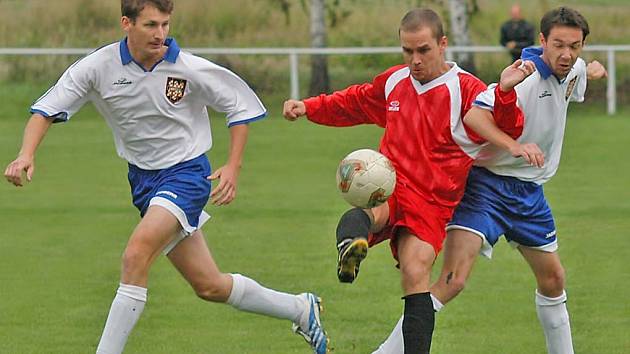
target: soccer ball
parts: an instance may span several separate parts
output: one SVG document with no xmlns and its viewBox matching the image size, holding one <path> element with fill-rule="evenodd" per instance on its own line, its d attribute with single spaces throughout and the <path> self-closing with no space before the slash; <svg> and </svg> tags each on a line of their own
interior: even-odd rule
<svg viewBox="0 0 630 354">
<path fill-rule="evenodd" d="M 356 207 L 367 209 L 375 207 L 385 202 L 393 192 L 396 181 L 396 172 L 388 158 L 376 151 L 369 149 L 361 149 L 350 153 L 341 161 L 337 170 L 336 178 L 338 188 L 343 198 L 350 204 Z"/>
</svg>

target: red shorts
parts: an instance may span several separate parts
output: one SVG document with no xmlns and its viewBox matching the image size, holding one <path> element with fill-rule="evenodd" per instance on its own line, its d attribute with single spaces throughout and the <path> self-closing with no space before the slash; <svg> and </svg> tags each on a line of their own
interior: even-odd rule
<svg viewBox="0 0 630 354">
<path fill-rule="evenodd" d="M 445 228 L 447 223 L 451 218 L 453 213 L 453 209 L 441 206 L 437 206 L 428 202 L 415 193 L 397 188 L 394 194 L 388 199 L 389 211 L 389 222 L 382 230 L 376 233 L 370 233 L 368 237 L 368 242 L 370 247 L 386 240 L 390 240 L 390 248 L 395 259 L 398 259 L 397 255 L 396 238 L 398 232 L 400 228 L 406 228 L 412 234 L 421 240 L 428 243 L 434 248 L 436 255 L 441 251 L 446 234 Z"/>
</svg>

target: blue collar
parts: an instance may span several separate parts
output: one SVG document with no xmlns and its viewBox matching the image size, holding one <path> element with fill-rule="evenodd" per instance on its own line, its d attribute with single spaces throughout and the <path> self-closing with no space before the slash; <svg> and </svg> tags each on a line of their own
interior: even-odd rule
<svg viewBox="0 0 630 354">
<path fill-rule="evenodd" d="M 177 59 L 180 52 L 180 49 L 176 42 L 174 38 L 168 37 L 164 43 L 168 48 L 163 58 L 162 59 L 172 63 L 175 63 Z M 134 61 L 127 44 L 127 36 L 124 39 L 120 41 L 120 53 L 122 64 L 126 65 L 133 61 Z"/>
<path fill-rule="evenodd" d="M 529 60 L 534 62 L 537 70 L 540 74 L 543 79 L 546 79 L 553 74 L 552 69 L 545 63 L 541 57 L 543 53 L 542 47 L 528 47 L 523 49 L 521 59 L 525 60 Z"/>
</svg>

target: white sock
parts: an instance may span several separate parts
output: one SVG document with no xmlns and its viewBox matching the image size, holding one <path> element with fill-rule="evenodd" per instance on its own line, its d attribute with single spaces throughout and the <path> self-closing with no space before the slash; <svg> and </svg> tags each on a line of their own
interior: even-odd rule
<svg viewBox="0 0 630 354">
<path fill-rule="evenodd" d="M 548 352 L 550 354 L 574 354 L 573 349 L 569 317 L 566 305 L 567 296 L 565 291 L 558 297 L 552 298 L 541 295 L 536 289 L 536 295 L 535 299 L 538 317 L 542 325 L 545 335 Z"/>
<path fill-rule="evenodd" d="M 434 310 L 436 313 L 440 311 L 444 306 L 438 298 L 437 298 L 432 294 L 430 294 L 431 299 L 433 303 L 433 306 Z"/>
<path fill-rule="evenodd" d="M 404 341 L 402 331 L 402 324 L 404 316 L 401 317 L 388 338 L 381 344 L 377 350 L 371 354 L 404 354 Z M 431 295 L 431 299 L 433 303 L 434 310 L 437 314 L 444 306 L 432 293 Z"/>
<path fill-rule="evenodd" d="M 233 281 L 233 286 L 229 297 L 227 303 L 239 310 L 256 313 L 283 319 L 288 319 L 304 328 L 308 328 L 308 313 L 305 302 L 300 296 L 280 292 L 270 289 L 264 287 L 255 281 L 240 274 L 231 274 Z"/>
<path fill-rule="evenodd" d="M 140 316 L 142 312 L 147 299 L 147 289 L 142 287 L 124 284 L 120 283 L 115 297 L 112 303 L 110 310 L 96 353 L 99 354 L 118 354 L 122 353 L 128 337 Z"/>
<path fill-rule="evenodd" d="M 404 341 L 402 331 L 403 316 L 402 315 L 388 338 L 381 344 L 377 350 L 371 354 L 404 354 Z"/>
</svg>

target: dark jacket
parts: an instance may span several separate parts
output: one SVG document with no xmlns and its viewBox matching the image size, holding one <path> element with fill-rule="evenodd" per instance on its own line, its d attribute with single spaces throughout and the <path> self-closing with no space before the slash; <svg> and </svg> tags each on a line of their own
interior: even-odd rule
<svg viewBox="0 0 630 354">
<path fill-rule="evenodd" d="M 501 25 L 501 37 L 500 39 L 501 45 L 506 46 L 507 43 L 511 41 L 515 41 L 517 46 L 513 49 L 509 51 L 515 61 L 519 59 L 523 48 L 534 44 L 534 28 L 531 24 L 524 20 L 510 20 Z"/>
</svg>

